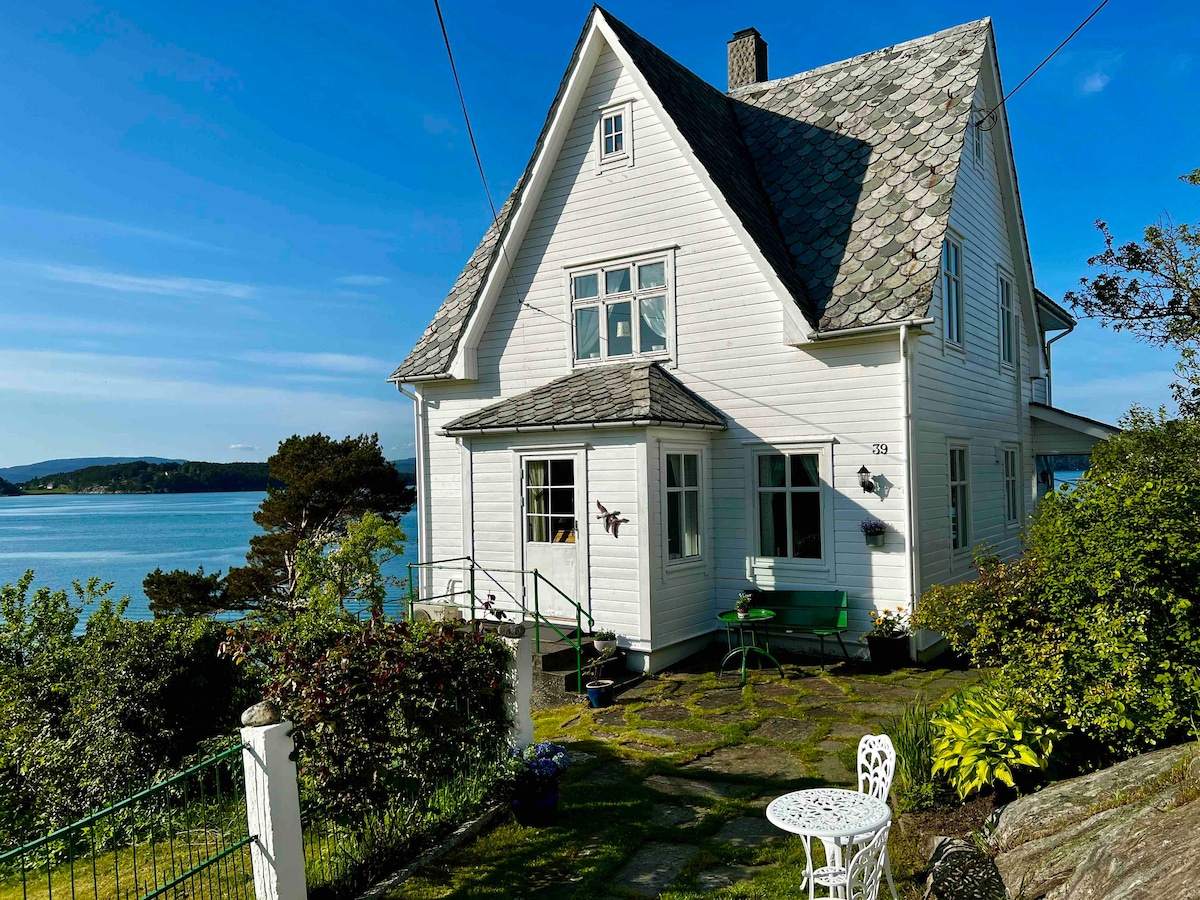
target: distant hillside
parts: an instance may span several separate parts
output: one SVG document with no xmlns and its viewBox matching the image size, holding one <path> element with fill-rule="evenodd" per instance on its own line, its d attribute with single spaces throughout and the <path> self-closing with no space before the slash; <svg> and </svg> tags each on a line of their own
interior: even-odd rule
<svg viewBox="0 0 1200 900">
<path fill-rule="evenodd" d="M 137 461 L 113 465 L 93 466 L 70 472 L 48 475 L 29 480 L 19 486 L 26 491 L 48 491 L 68 493 L 180 493 L 266 490 L 269 480 L 267 463 L 148 462 Z"/>
<path fill-rule="evenodd" d="M 72 458 L 48 460 L 31 464 L 0 469 L 0 477 L 16 485 L 43 476 L 75 471 L 88 467 L 104 466 L 141 461 L 153 463 L 183 463 L 187 460 L 152 457 L 98 457 L 94 458 Z"/>
<path fill-rule="evenodd" d="M 392 463 L 403 477 L 406 484 L 415 484 L 416 458 L 410 458 L 391 460 Z"/>
</svg>

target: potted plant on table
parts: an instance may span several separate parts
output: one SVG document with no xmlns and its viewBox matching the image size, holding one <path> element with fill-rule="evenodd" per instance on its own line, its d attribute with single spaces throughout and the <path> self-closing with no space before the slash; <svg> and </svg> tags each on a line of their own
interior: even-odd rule
<svg viewBox="0 0 1200 900">
<path fill-rule="evenodd" d="M 747 591 L 742 591 L 735 602 L 734 608 L 739 619 L 744 619 L 750 611 L 752 607 L 753 595 Z"/>
<path fill-rule="evenodd" d="M 565 747 L 548 740 L 527 746 L 523 751 L 514 750 L 510 759 L 510 769 L 513 775 L 513 790 L 511 805 L 515 816 L 520 824 L 527 827 L 543 827 L 556 824 L 560 776 L 569 767 L 570 761 L 568 752 Z"/>
<path fill-rule="evenodd" d="M 617 635 L 613 630 L 602 630 L 593 633 L 593 644 L 597 651 L 603 651 L 606 649 L 616 650 L 618 644 Z"/>
<path fill-rule="evenodd" d="M 864 636 L 869 649 L 871 661 L 878 666 L 889 669 L 899 668 L 909 663 L 909 643 L 910 629 L 905 617 L 904 607 L 900 606 L 893 612 L 887 609 L 881 613 L 877 611 L 871 611 L 872 627 Z"/>
<path fill-rule="evenodd" d="M 617 653 L 614 640 L 614 646 L 606 647 L 600 651 L 591 663 L 592 675 L 592 680 L 586 684 L 586 689 L 590 703 L 593 708 L 604 708 L 612 705 L 614 694 L 615 681 L 611 679 L 605 679 L 601 677 L 604 666 L 614 658 Z"/>
<path fill-rule="evenodd" d="M 880 547 L 884 545 L 885 536 L 888 529 L 887 524 L 881 520 L 873 516 L 861 521 L 860 528 L 865 537 L 867 546 Z"/>
</svg>

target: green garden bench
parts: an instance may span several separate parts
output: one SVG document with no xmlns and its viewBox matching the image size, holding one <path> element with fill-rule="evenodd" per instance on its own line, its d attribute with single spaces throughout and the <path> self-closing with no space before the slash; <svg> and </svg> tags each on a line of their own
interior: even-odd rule
<svg viewBox="0 0 1200 900">
<path fill-rule="evenodd" d="M 835 636 L 846 659 L 850 658 L 841 636 L 848 628 L 848 602 L 846 592 L 841 590 L 756 590 L 751 592 L 753 607 L 771 610 L 776 614 L 768 626 L 768 631 L 780 634 L 803 634 L 816 636 L 820 639 L 821 657 L 825 657 L 825 637 Z"/>
</svg>

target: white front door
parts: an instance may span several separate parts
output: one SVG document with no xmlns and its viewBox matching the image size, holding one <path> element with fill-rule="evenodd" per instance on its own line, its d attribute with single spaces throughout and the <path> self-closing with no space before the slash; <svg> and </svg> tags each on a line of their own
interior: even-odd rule
<svg viewBox="0 0 1200 900">
<path fill-rule="evenodd" d="M 537 605 L 540 613 L 546 617 L 575 620 L 576 608 L 564 599 L 563 594 L 586 607 L 578 595 L 580 546 L 577 514 L 583 510 L 583 499 L 580 494 L 582 479 L 578 471 L 581 461 L 575 454 L 556 456 L 532 456 L 523 458 L 521 464 L 521 497 L 524 569 L 537 571 L 541 577 L 536 586 Z M 525 600 L 527 608 L 533 609 L 535 594 L 534 576 L 525 577 Z"/>
</svg>

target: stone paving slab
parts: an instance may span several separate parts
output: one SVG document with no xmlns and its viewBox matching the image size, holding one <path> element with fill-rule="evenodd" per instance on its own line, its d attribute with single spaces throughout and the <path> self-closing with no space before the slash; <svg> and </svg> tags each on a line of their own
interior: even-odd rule
<svg viewBox="0 0 1200 900">
<path fill-rule="evenodd" d="M 691 731 L 686 729 L 664 726 L 660 727 L 643 727 L 638 730 L 640 734 L 669 740 L 681 745 L 691 745 L 708 743 L 720 740 L 721 736 L 715 732 L 707 731 Z"/>
<path fill-rule="evenodd" d="M 660 705 L 646 707 L 638 711 L 637 715 L 647 720 L 662 722 L 676 722 L 685 720 L 691 717 L 690 711 L 682 705 Z"/>
<path fill-rule="evenodd" d="M 657 897 L 673 882 L 683 868 L 698 853 L 698 846 L 686 844 L 650 843 L 636 853 L 614 879 L 613 887 L 647 897 Z"/>
<path fill-rule="evenodd" d="M 742 817 L 725 823 L 715 836 L 714 840 L 740 847 L 756 847 L 784 837 L 784 833 L 773 825 L 764 817 Z"/>
<path fill-rule="evenodd" d="M 740 775 L 777 780 L 791 780 L 805 778 L 805 773 L 799 760 L 790 752 L 779 748 L 756 745 L 742 745 L 720 748 L 680 767 L 684 771 L 700 771 L 731 775 Z"/>
<path fill-rule="evenodd" d="M 844 741 L 853 743 L 856 747 L 859 740 L 863 735 L 873 733 L 871 726 L 850 722 L 833 722 L 830 727 L 828 737 L 834 740 Z"/>
<path fill-rule="evenodd" d="M 723 690 L 719 689 L 704 694 L 696 698 L 695 704 L 698 708 L 707 710 L 718 709 L 736 705 L 742 702 L 742 695 L 740 690 Z"/>
<path fill-rule="evenodd" d="M 650 815 L 650 824 L 657 826 L 682 827 L 694 824 L 702 818 L 705 812 L 702 808 L 692 806 L 661 803 L 655 805 Z"/>
<path fill-rule="evenodd" d="M 770 741 L 789 743 L 801 743 L 810 740 L 818 730 L 818 724 L 804 719 L 780 717 L 772 717 L 767 719 L 750 733 L 755 737 Z"/>
<path fill-rule="evenodd" d="M 705 721 L 723 727 L 735 724 L 741 724 L 754 718 L 755 714 L 751 711 L 747 710 L 733 710 L 726 713 L 719 714 L 706 717 Z"/>
<path fill-rule="evenodd" d="M 715 868 L 699 874 L 696 879 L 699 886 L 706 891 L 715 891 L 730 887 L 736 884 L 750 881 L 756 873 L 756 869 L 750 866 L 738 865 L 730 865 Z"/>
<path fill-rule="evenodd" d="M 671 796 L 690 796 L 717 799 L 734 796 L 738 792 L 737 787 L 729 783 L 660 775 L 652 775 L 644 781 L 645 785 L 655 791 Z"/>
<path fill-rule="evenodd" d="M 620 727 L 626 725 L 625 714 L 625 710 L 618 707 L 610 707 L 597 711 L 594 715 L 593 720 L 598 725 L 610 727 Z"/>
</svg>

